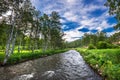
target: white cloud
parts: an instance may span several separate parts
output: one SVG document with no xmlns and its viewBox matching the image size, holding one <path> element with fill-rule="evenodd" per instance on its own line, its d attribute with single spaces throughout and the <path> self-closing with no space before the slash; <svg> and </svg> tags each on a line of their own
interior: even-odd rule
<svg viewBox="0 0 120 80">
<path fill-rule="evenodd" d="M 90 24 L 94 22 L 94 21 L 93 17 L 92 19 L 87 19 L 83 20 L 79 23 L 81 23 L 81 25 L 90 26 L 94 24 Z"/>
<path fill-rule="evenodd" d="M 78 29 L 83 28 L 84 28 L 84 27 L 89 29 L 90 30 L 95 29 L 99 31 L 101 31 L 106 28 L 112 27 L 115 24 L 112 24 L 112 25 L 107 22 L 107 18 L 109 18 L 110 17 L 108 13 L 107 9 L 104 5 L 105 0 L 95 0 L 95 1 L 100 3 L 98 4 L 88 4 L 86 5 L 82 2 L 85 0 L 43 0 L 45 1 L 37 0 L 31 0 L 34 5 L 36 5 L 37 9 L 41 10 L 41 11 L 46 13 L 49 14 L 53 11 L 55 11 L 59 12 L 60 16 L 65 18 L 65 21 L 64 19 L 60 19 L 60 20 L 62 23 L 66 23 L 68 21 L 72 21 L 78 23 L 80 26 L 73 30 L 65 31 L 66 36 L 65 34 L 64 39 L 65 37 L 67 41 L 72 41 L 77 39 L 79 38 L 72 38 L 75 37 L 79 37 L 83 35 L 84 33 L 78 31 Z M 104 12 L 101 16 L 95 17 L 94 16 L 94 15 L 89 12 L 91 12 L 96 10 L 106 10 L 106 12 Z M 62 28 L 70 27 L 68 25 L 63 25 Z"/>
<path fill-rule="evenodd" d="M 78 18 L 79 17 L 71 12 L 65 12 L 63 16 L 65 18 L 69 21 L 77 22 Z"/>
<path fill-rule="evenodd" d="M 117 31 L 109 32 L 108 31 L 107 36 L 110 36 L 116 33 L 120 32 L 120 30 Z"/>
<path fill-rule="evenodd" d="M 112 35 L 117 32 L 115 31 L 111 32 L 109 32 L 105 35 L 110 36 Z"/>
<path fill-rule="evenodd" d="M 75 3 L 77 1 L 75 0 L 65 0 L 69 3 Z"/>
<path fill-rule="evenodd" d="M 6 13 L 2 15 L 2 16 L 6 17 L 10 15 L 11 15 L 12 11 L 7 11 Z"/>
<path fill-rule="evenodd" d="M 70 42 L 81 38 L 78 37 L 83 36 L 84 33 L 83 32 L 79 32 L 78 29 L 74 29 L 74 30 L 65 31 L 64 34 L 65 32 L 65 36 L 62 38 L 69 42 Z"/>
<path fill-rule="evenodd" d="M 67 21 L 63 19 L 60 19 L 61 24 L 62 23 L 65 23 Z"/>
</svg>

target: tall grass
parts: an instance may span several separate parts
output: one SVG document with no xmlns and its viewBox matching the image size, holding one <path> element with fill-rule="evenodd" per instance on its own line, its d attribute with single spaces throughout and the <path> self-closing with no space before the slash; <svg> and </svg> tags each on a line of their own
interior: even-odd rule
<svg viewBox="0 0 120 80">
<path fill-rule="evenodd" d="M 38 58 L 48 56 L 55 54 L 61 53 L 66 51 L 69 49 L 66 49 L 62 50 L 47 50 L 46 52 L 42 52 L 42 50 L 35 50 L 33 54 L 32 51 L 25 50 L 19 53 L 18 54 L 16 50 L 15 49 L 14 54 L 11 55 L 7 62 L 7 65 L 13 64 L 25 61 Z M 2 64 L 5 56 L 4 52 L 0 52 L 0 64 Z"/>
<path fill-rule="evenodd" d="M 77 48 L 77 52 L 78 50 L 87 62 L 89 64 L 96 70 L 107 80 L 120 80 L 120 49 L 100 49 L 86 50 L 88 49 L 84 50 L 83 50 L 79 48 Z"/>
</svg>

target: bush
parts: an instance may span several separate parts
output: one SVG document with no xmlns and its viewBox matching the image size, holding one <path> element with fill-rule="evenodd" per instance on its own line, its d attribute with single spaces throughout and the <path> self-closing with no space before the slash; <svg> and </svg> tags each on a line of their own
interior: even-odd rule
<svg viewBox="0 0 120 80">
<path fill-rule="evenodd" d="M 108 42 L 101 41 L 97 43 L 97 48 L 99 49 L 103 49 L 112 48 L 112 44 L 106 43 Z"/>
<path fill-rule="evenodd" d="M 0 46 L 0 50 L 1 50 L 5 49 L 5 46 Z"/>
<path fill-rule="evenodd" d="M 95 49 L 96 48 L 93 44 L 89 44 L 88 49 Z"/>
<path fill-rule="evenodd" d="M 119 45 L 112 45 L 112 48 L 120 48 Z"/>
<path fill-rule="evenodd" d="M 99 72 L 104 79 L 105 77 L 105 80 L 120 80 L 120 74 L 119 76 L 120 72 L 120 49 L 104 49 L 100 50 L 102 49 L 97 49 L 82 51 L 80 49 L 76 49 L 82 54 L 83 57 L 89 65 L 97 71 L 98 71 L 98 74 Z"/>
</svg>

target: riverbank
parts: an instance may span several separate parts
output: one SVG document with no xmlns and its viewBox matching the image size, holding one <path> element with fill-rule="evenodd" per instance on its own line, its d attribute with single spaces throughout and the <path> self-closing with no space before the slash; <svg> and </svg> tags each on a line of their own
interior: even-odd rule
<svg viewBox="0 0 120 80">
<path fill-rule="evenodd" d="M 68 51 L 63 53 L 57 54 L 42 58 L 34 59 L 36 60 L 31 60 L 18 64 L 10 66 L 4 67 L 0 67 L 0 76 L 1 80 L 102 80 L 102 77 L 97 74 L 96 75 L 96 71 L 95 73 L 94 70 L 89 67 L 83 59 L 83 57 L 79 54 L 80 53 L 74 50 L 70 50 Z"/>
<path fill-rule="evenodd" d="M 36 59 L 39 58 L 48 56 L 56 54 L 61 53 L 68 51 L 68 49 L 65 49 L 61 50 L 48 50 L 44 52 L 41 50 L 35 50 L 33 54 L 31 51 L 23 51 L 19 53 L 18 54 L 15 50 L 14 52 L 15 53 L 11 55 L 7 62 L 5 66 L 7 65 L 11 65 L 16 64 L 30 60 Z M 5 55 L 3 51 L 1 51 L 0 54 L 0 65 L 2 65 Z"/>
<path fill-rule="evenodd" d="M 81 53 L 81 54 L 87 63 L 94 69 L 103 77 L 106 79 L 104 80 L 119 80 L 120 78 L 120 74 L 119 76 L 120 72 L 120 49 L 96 49 L 90 50 L 78 48 L 76 50 Z"/>
</svg>

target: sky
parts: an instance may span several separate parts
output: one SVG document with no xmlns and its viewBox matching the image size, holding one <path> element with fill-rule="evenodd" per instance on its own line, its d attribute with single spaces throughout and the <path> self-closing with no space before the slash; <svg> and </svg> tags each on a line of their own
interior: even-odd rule
<svg viewBox="0 0 120 80">
<path fill-rule="evenodd" d="M 104 3 L 107 1 L 105 0 L 31 0 L 32 4 L 36 7 L 36 9 L 40 10 L 42 13 L 51 14 L 52 11 L 54 11 L 58 12 L 61 17 L 60 22 L 61 20 L 62 25 L 62 29 L 65 34 L 64 39 L 69 42 L 79 39 L 85 34 L 83 33 L 93 33 L 93 34 L 99 31 L 102 31 L 107 33 L 107 35 L 110 35 L 114 33 L 115 31 L 113 27 L 116 23 L 117 22 L 114 16 L 109 15 L 108 10 L 108 8 L 104 6 Z"/>
</svg>

